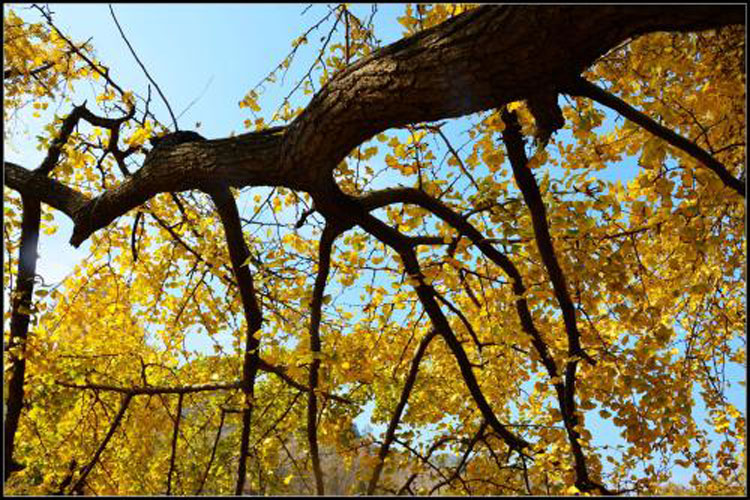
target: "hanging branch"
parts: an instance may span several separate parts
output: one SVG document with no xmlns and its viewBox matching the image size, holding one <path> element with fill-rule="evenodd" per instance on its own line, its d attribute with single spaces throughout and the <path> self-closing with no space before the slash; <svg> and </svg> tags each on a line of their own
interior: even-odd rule
<svg viewBox="0 0 750 500">
<path fill-rule="evenodd" d="M 545 206 L 535 178 L 529 167 L 520 126 L 515 113 L 504 108 L 502 118 L 506 126 L 503 132 L 503 137 L 516 182 L 523 195 L 524 200 L 530 212 L 537 246 L 543 262 L 552 283 L 555 296 L 561 310 L 568 341 L 568 360 L 565 365 L 565 381 L 562 393 L 558 390 L 558 400 L 575 460 L 576 486 L 582 491 L 590 492 L 595 491 L 605 494 L 610 493 L 603 486 L 590 479 L 585 456 L 580 441 L 580 433 L 577 429 L 579 421 L 576 411 L 575 390 L 577 365 L 580 359 L 585 359 L 592 365 L 597 364 L 582 348 L 575 315 L 575 308 L 568 292 L 565 277 L 556 257 L 548 225 Z"/>
<path fill-rule="evenodd" d="M 616 111 L 626 118 L 637 124 L 649 132 L 689 155 L 715 173 L 725 185 L 745 198 L 746 194 L 746 188 L 743 181 L 734 177 L 728 169 L 712 155 L 690 140 L 661 125 L 645 114 L 637 110 L 621 99 L 579 76 L 566 90 L 570 95 L 587 97 L 607 107 Z"/>
<path fill-rule="evenodd" d="M 244 489 L 246 466 L 246 461 L 249 449 L 249 442 L 252 410 L 254 405 L 254 384 L 260 361 L 259 353 L 260 347 L 260 339 L 254 335 L 261 329 L 262 316 L 259 304 L 255 295 L 253 280 L 247 262 L 250 253 L 245 242 L 238 211 L 234 197 L 227 187 L 219 186 L 210 190 L 209 194 L 220 216 L 224 230 L 233 270 L 238 284 L 247 326 L 245 351 L 242 376 L 242 389 L 245 395 L 242 423 L 242 429 L 237 482 L 235 491 L 235 495 L 241 495 Z"/>
<path fill-rule="evenodd" d="M 26 360 L 24 354 L 33 304 L 34 277 L 36 273 L 36 267 L 41 216 L 41 206 L 39 200 L 33 197 L 23 195 L 22 200 L 23 209 L 16 288 L 11 295 L 12 307 L 10 335 L 8 344 L 9 352 L 10 377 L 8 383 L 7 412 L 5 416 L 4 441 L 4 481 L 7 481 L 12 473 L 21 470 L 24 466 L 15 461 L 13 457 L 16 433 L 20 417 L 24 404 L 24 383 Z"/>
<path fill-rule="evenodd" d="M 329 199 L 316 199 L 316 205 L 324 210 L 335 208 L 335 213 L 348 223 L 355 223 L 377 239 L 397 252 L 410 279 L 417 295 L 435 328 L 447 343 L 458 365 L 466 386 L 481 412 L 490 425 L 504 440 L 510 449 L 521 450 L 530 446 L 526 440 L 516 435 L 500 422 L 486 399 L 472 370 L 472 366 L 463 347 L 456 337 L 448 321 L 437 302 L 435 289 L 426 282 L 413 248 L 408 238 L 370 214 L 364 206 L 360 204 L 356 198 L 352 198 L 339 191 Z"/>
<path fill-rule="evenodd" d="M 174 468 L 177 444 L 177 439 L 179 431 L 179 427 L 181 418 L 184 393 L 180 393 L 178 397 L 177 410 L 176 418 L 173 426 L 174 428 L 172 440 L 172 444 L 170 461 L 170 465 L 168 473 L 166 493 L 168 497 L 171 493 L 171 480 Z"/>
<path fill-rule="evenodd" d="M 23 210 L 19 253 L 17 286 L 12 295 L 13 308 L 11 315 L 11 328 L 9 340 L 9 346 L 15 350 L 10 352 L 9 361 L 12 370 L 8 384 L 9 390 L 7 402 L 7 411 L 4 432 L 4 482 L 13 472 L 23 469 L 14 459 L 15 436 L 24 402 L 24 384 L 26 360 L 23 354 L 25 350 L 30 318 L 33 310 L 33 292 L 38 250 L 39 232 L 41 220 L 41 203 L 31 192 L 21 195 Z M 62 150 L 80 119 L 98 123 L 116 129 L 134 113 L 133 107 L 126 116 L 116 119 L 107 119 L 96 116 L 87 109 L 84 104 L 75 107 L 63 121 L 60 132 L 49 147 L 45 158 L 37 169 L 27 174 L 43 183 L 58 164 Z M 6 166 L 20 167 L 6 162 Z M 64 195 L 75 191 L 67 190 Z"/>
<path fill-rule="evenodd" d="M 313 294 L 310 306 L 311 311 L 310 330 L 310 348 L 313 355 L 313 359 L 309 371 L 309 386 L 311 390 L 308 394 L 307 421 L 307 434 L 316 486 L 317 495 L 324 495 L 324 480 L 320 462 L 317 437 L 317 398 L 316 391 L 318 384 L 319 369 L 321 360 L 319 356 L 321 351 L 320 327 L 325 287 L 330 268 L 331 253 L 334 240 L 341 232 L 332 225 L 327 224 L 324 229 L 319 242 L 319 249 L 318 270 L 314 285 Z"/>
</svg>

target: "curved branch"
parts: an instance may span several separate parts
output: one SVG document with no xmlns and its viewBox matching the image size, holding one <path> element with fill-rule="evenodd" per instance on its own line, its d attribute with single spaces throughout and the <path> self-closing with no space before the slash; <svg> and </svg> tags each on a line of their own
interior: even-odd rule
<svg viewBox="0 0 750 500">
<path fill-rule="evenodd" d="M 41 201 L 65 214 L 75 223 L 77 214 L 90 202 L 90 198 L 54 179 L 50 178 L 35 171 L 31 171 L 12 162 L 4 161 L 5 185 L 25 196 L 36 196 Z"/>
<path fill-rule="evenodd" d="M 551 378 L 556 378 L 558 374 L 558 368 L 541 334 L 534 324 L 525 295 L 527 290 L 523 282 L 520 272 L 509 258 L 498 250 L 465 218 L 440 201 L 417 189 L 411 188 L 394 188 L 373 192 L 358 199 L 363 206 L 370 210 L 393 203 L 405 203 L 414 204 L 427 210 L 447 223 L 463 236 L 468 238 L 484 255 L 497 265 L 511 278 L 513 290 L 516 297 L 516 309 L 524 332 L 530 336 L 532 344 Z M 562 384 L 556 384 L 557 390 L 562 391 Z"/>
<path fill-rule="evenodd" d="M 313 193 L 326 192 L 334 169 L 352 149 L 383 130 L 408 124 L 443 119 L 494 108 L 535 95 L 541 89 L 564 88 L 599 57 L 626 38 L 660 30 L 691 31 L 745 23 L 742 6 L 600 6 L 594 9 L 577 6 L 511 6 L 489 5 L 473 9 L 436 26 L 374 52 L 337 73 L 314 97 L 306 109 L 285 129 L 183 145 L 161 153 L 118 187 L 107 191 L 90 202 L 76 219 L 71 244 L 78 246 L 93 233 L 160 192 L 202 189 L 219 179 L 231 186 L 281 186 Z M 47 192 L 40 192 L 40 201 L 47 202 Z"/>
<path fill-rule="evenodd" d="M 607 492 L 602 486 L 594 483 L 589 478 L 586 458 L 580 443 L 580 434 L 577 428 L 579 420 L 576 413 L 575 390 L 578 356 L 585 359 L 594 366 L 595 362 L 583 349 L 580 342 L 580 333 L 577 326 L 575 308 L 568 292 L 565 277 L 557 259 L 549 230 L 545 206 L 536 180 L 528 164 L 521 130 L 515 112 L 509 112 L 506 107 L 501 115 L 506 127 L 502 133 L 515 179 L 531 215 L 536 244 L 553 286 L 554 293 L 562 314 L 568 341 L 568 360 L 565 365 L 565 381 L 563 393 L 558 390 L 558 399 L 576 464 L 576 486 L 585 491 L 597 490 Z"/>
<path fill-rule="evenodd" d="M 338 218 L 347 223 L 355 223 L 399 254 L 405 269 L 411 278 L 418 297 L 435 328 L 447 343 L 455 358 L 465 383 L 478 408 L 491 427 L 501 436 L 510 449 L 520 450 L 530 446 L 527 441 L 511 432 L 500 422 L 486 399 L 472 370 L 472 366 L 465 351 L 453 332 L 448 321 L 437 302 L 434 288 L 425 281 L 413 248 L 409 239 L 370 214 L 365 206 L 342 192 L 330 192 L 330 197 L 315 200 L 317 205 L 322 211 Z"/>
<path fill-rule="evenodd" d="M 579 77 L 564 90 L 571 95 L 587 97 L 618 112 L 625 117 L 666 142 L 691 156 L 706 167 L 714 172 L 728 188 L 732 189 L 745 199 L 746 189 L 744 182 L 732 175 L 726 167 L 709 153 L 692 141 L 661 125 L 645 114 L 632 107 L 626 102 L 583 78 Z"/>
</svg>

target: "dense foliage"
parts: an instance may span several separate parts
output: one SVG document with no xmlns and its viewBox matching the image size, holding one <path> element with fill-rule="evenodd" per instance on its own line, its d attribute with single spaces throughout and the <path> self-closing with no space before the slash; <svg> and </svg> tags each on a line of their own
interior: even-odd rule
<svg viewBox="0 0 750 500">
<path fill-rule="evenodd" d="M 81 226 L 83 202 L 132 180 L 141 166 L 173 151 L 189 155 L 197 142 L 150 146 L 148 139 L 166 134 L 170 120 L 153 116 L 146 98 L 119 86 L 92 48 L 60 33 L 46 9 L 43 23 L 28 23 L 11 8 L 4 17 L 4 126 L 8 137 L 22 108 L 59 110 L 36 140 L 47 157 L 42 165 L 5 165 L 4 220 L 5 355 L 6 492 L 20 494 L 66 492 L 93 494 L 325 493 L 497 494 L 682 493 L 685 486 L 669 484 L 674 467 L 694 467 L 691 491 L 703 494 L 742 494 L 745 490 L 745 415 L 727 397 L 733 373 L 745 364 L 746 280 L 745 191 L 745 27 L 722 22 L 713 29 L 647 33 L 614 46 L 566 87 L 453 119 L 404 124 L 381 131 L 351 151 L 333 172 L 340 198 L 359 203 L 338 220 L 322 195 L 273 184 L 176 189 L 146 197 L 135 208 L 90 233 L 91 252 L 62 283 L 51 288 L 33 277 L 36 240 L 56 231 L 55 210 Z M 261 84 L 239 103 L 249 111 L 246 128 L 268 142 L 304 113 L 308 100 L 346 70 L 379 54 L 374 8 L 339 5 L 292 43 L 292 50 L 262 84 L 271 86 L 292 63 L 298 47 L 320 38 L 319 56 L 276 114 L 261 112 Z M 399 21 L 409 37 L 479 9 L 441 4 L 408 6 Z M 373 422 L 388 426 L 382 435 L 358 432 L 352 420 L 371 407 Z M 83 84 L 97 88 L 96 102 L 75 106 L 70 97 Z M 185 346 L 191 335 L 212 339 L 215 353 L 195 352 Z M 565 126 L 554 126 L 558 101 Z M 37 178 L 20 175 L 38 166 Z"/>
</svg>

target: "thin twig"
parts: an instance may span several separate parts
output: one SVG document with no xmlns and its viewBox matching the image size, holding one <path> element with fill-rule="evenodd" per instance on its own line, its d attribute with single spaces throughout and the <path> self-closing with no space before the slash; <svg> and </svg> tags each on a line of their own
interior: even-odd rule
<svg viewBox="0 0 750 500">
<path fill-rule="evenodd" d="M 124 33 L 110 3 L 109 8 L 112 17 L 117 27 L 120 34 L 127 45 L 130 51 L 140 66 L 148 80 L 155 86 L 165 104 L 172 119 L 176 131 L 180 130 L 175 116 L 165 96 L 160 88 L 153 78 L 152 78 L 139 58 Z"/>
</svg>

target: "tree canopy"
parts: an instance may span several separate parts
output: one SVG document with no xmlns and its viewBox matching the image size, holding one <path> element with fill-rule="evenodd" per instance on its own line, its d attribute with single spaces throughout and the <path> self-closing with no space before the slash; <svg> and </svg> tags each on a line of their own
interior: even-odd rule
<svg viewBox="0 0 750 500">
<path fill-rule="evenodd" d="M 407 4 L 403 11 L 404 39 L 381 47 L 375 8 L 338 4 L 297 38 L 274 70 L 238 104 L 249 111 L 244 133 L 217 138 L 179 129 L 176 116 L 155 116 L 151 101 L 167 98 L 142 64 L 148 95 L 121 86 L 90 42 L 75 40 L 59 29 L 49 7 L 34 6 L 42 21 L 32 23 L 11 7 L 4 15 L 4 125 L 7 139 L 14 114 L 26 107 L 57 110 L 36 139 L 46 158 L 38 165 L 4 161 L 4 327 L 4 468 L 6 492 L 18 494 L 445 494 L 468 495 L 679 493 L 686 488 L 671 481 L 676 466 L 693 469 L 692 491 L 702 494 L 742 494 L 745 490 L 745 410 L 730 402 L 731 372 L 745 365 L 746 279 L 745 192 L 745 12 L 742 6 L 531 6 Z M 60 285 L 48 287 L 36 272 L 38 240 L 58 230 L 53 213 L 72 221 L 71 246 L 90 241 L 91 252 Z M 263 85 L 280 85 L 300 46 L 317 43 L 316 56 L 275 114 L 258 105 Z M 352 422 L 365 410 L 385 429 L 380 435 L 361 432 Z M 211 339 L 215 352 L 195 352 L 184 345 L 189 334 Z M 83 85 L 96 89 L 96 102 L 76 102 L 74 90 Z M 113 26 L 133 51 L 113 11 Z"/>
</svg>

